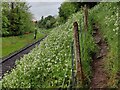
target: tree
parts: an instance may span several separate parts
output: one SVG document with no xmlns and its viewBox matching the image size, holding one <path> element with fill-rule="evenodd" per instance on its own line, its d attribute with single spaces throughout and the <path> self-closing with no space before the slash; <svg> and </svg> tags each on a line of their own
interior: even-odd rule
<svg viewBox="0 0 120 90">
<path fill-rule="evenodd" d="M 73 4 L 75 3 L 69 2 L 63 2 L 65 3 L 61 4 L 61 7 L 59 9 L 59 16 L 62 18 L 63 22 L 67 20 L 70 15 L 76 12 L 77 12 L 77 5 Z"/>
<path fill-rule="evenodd" d="M 44 18 L 42 16 L 41 19 L 38 23 L 38 27 L 41 28 L 47 28 L 45 29 L 53 28 L 56 21 L 54 17 L 50 15 Z"/>
<path fill-rule="evenodd" d="M 21 35 L 25 33 L 26 32 L 32 32 L 33 29 L 34 31 L 33 26 L 33 25 L 31 21 L 32 19 L 32 15 L 29 11 L 30 6 L 26 3 L 24 2 L 3 2 L 2 5 L 2 22 L 3 20 L 2 24 L 3 28 L 2 26 L 2 36 L 10 36 L 15 35 L 13 36 L 20 35 Z"/>
<path fill-rule="evenodd" d="M 71 15 L 74 13 L 78 12 L 80 9 L 82 5 L 83 7 L 86 3 L 87 7 L 91 8 L 95 6 L 97 3 L 98 2 L 63 2 L 60 7 L 59 10 L 59 16 L 60 18 L 59 23 L 62 23 L 60 22 L 65 23 L 66 21 L 69 17 Z M 70 0 L 68 1 L 72 1 L 74 0 Z M 84 0 L 84 1 L 85 1 L 86 0 Z"/>
<path fill-rule="evenodd" d="M 73 4 L 77 4 L 78 8 L 82 8 L 80 7 L 85 5 L 89 8 L 92 8 L 93 7 L 98 3 L 100 2 L 77 2 Z"/>
</svg>

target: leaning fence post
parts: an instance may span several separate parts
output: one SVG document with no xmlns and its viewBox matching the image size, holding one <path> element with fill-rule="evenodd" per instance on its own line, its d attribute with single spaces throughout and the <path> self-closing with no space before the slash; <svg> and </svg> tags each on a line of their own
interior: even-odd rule
<svg viewBox="0 0 120 90">
<path fill-rule="evenodd" d="M 88 9 L 86 5 L 84 5 L 84 27 L 85 31 L 88 31 Z"/>
<path fill-rule="evenodd" d="M 83 77 L 82 64 L 80 54 L 80 47 L 79 38 L 78 27 L 78 23 L 76 22 L 73 23 L 74 27 L 74 42 L 75 52 L 76 64 L 76 68 L 77 72 L 76 75 L 77 79 L 77 83 L 82 85 L 83 83 Z"/>
</svg>

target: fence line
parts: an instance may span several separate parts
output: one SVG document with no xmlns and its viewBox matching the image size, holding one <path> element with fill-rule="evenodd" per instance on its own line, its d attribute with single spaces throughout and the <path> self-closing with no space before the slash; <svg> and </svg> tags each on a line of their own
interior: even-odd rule
<svg viewBox="0 0 120 90">
<path fill-rule="evenodd" d="M 76 22 L 73 23 L 74 27 L 73 29 L 74 31 L 74 40 L 75 52 L 76 66 L 76 72 L 77 70 L 76 74 L 77 82 L 78 85 L 83 84 L 83 74 L 82 65 L 80 53 L 81 53 L 80 50 L 79 36 L 78 29 L 78 23 Z"/>
<path fill-rule="evenodd" d="M 75 86 L 75 81 L 74 66 L 75 66 L 74 63 L 74 58 L 73 54 L 75 51 L 75 58 L 76 62 L 75 60 L 76 64 L 76 76 L 77 82 L 76 80 L 78 88 L 79 86 L 80 85 L 85 86 L 83 85 L 84 83 L 84 78 L 85 78 L 82 65 L 82 61 L 84 58 L 84 50 L 85 50 L 83 46 L 84 44 L 85 46 L 85 43 L 86 39 L 85 41 L 82 39 L 86 37 L 86 34 L 88 30 L 88 10 L 86 5 L 85 5 L 83 10 L 84 16 L 83 20 L 84 24 L 84 32 L 86 33 L 81 33 L 83 32 L 82 29 L 81 22 L 82 22 L 80 19 L 80 34 L 81 42 L 79 42 L 79 34 L 78 27 L 78 23 L 76 22 L 73 23 L 74 28 L 73 29 L 74 35 L 73 33 L 74 37 L 74 45 L 75 46 L 71 45 L 71 50 L 72 64 L 71 69 L 72 67 L 72 87 Z M 73 49 L 74 47 L 75 49 L 76 50 Z"/>
</svg>

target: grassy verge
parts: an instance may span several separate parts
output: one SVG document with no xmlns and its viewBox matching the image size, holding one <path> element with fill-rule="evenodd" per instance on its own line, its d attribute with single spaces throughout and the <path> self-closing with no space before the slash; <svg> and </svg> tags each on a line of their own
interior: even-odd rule
<svg viewBox="0 0 120 90">
<path fill-rule="evenodd" d="M 2 38 L 2 44 L 1 43 L 0 45 L 3 45 L 1 46 L 2 48 L 1 47 L 2 51 L 1 49 L 2 52 L 2 56 L 0 56 L 0 58 L 7 56 L 12 53 L 26 46 L 27 45 L 32 43 L 38 40 L 39 39 L 43 38 L 46 34 L 48 34 L 50 30 L 46 31 L 47 30 L 39 30 L 37 34 L 37 37 L 35 41 L 34 37 L 34 33 L 32 33 L 20 36 L 5 37 Z"/>
</svg>

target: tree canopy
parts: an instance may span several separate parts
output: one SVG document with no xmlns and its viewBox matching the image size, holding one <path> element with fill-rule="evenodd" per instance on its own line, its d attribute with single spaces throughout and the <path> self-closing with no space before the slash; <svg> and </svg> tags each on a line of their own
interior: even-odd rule
<svg viewBox="0 0 120 90">
<path fill-rule="evenodd" d="M 90 8 L 94 7 L 97 3 L 98 2 L 63 2 L 60 7 L 59 10 L 60 23 L 61 22 L 66 22 L 66 21 L 69 17 L 71 15 L 74 13 L 75 13 L 80 10 L 80 8 L 86 4 L 87 7 Z"/>
<path fill-rule="evenodd" d="M 12 36 L 24 34 L 26 32 L 32 32 L 33 28 L 33 24 L 31 20 L 32 20 L 32 15 L 29 11 L 30 6 L 24 2 L 3 2 L 2 5 L 2 36 Z"/>
<path fill-rule="evenodd" d="M 42 15 L 40 22 L 39 20 L 38 24 L 38 27 L 41 28 L 47 28 L 45 29 L 53 28 L 56 21 L 56 19 L 52 16 L 50 15 L 44 18 Z"/>
</svg>

